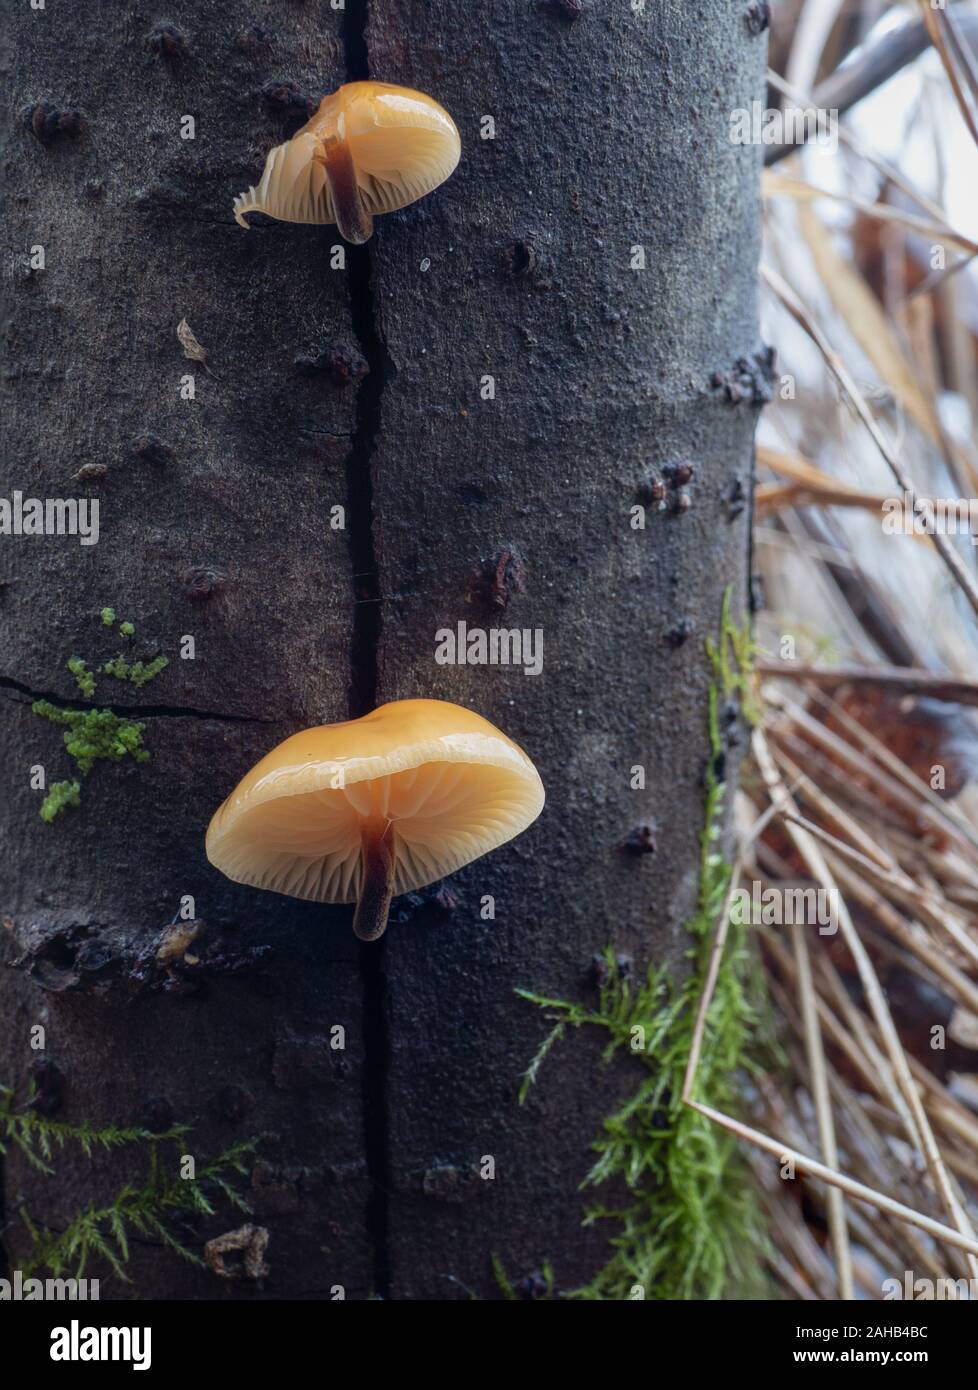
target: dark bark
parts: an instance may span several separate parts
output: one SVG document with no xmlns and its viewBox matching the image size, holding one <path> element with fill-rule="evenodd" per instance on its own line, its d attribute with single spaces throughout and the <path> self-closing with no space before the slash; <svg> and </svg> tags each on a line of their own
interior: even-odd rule
<svg viewBox="0 0 978 1390">
<path fill-rule="evenodd" d="M 766 363 L 756 354 L 757 152 L 728 142 L 728 114 L 762 91 L 763 40 L 751 35 L 740 2 L 591 7 L 573 24 L 543 7 L 348 1 L 341 34 L 327 3 L 280 4 L 257 37 L 253 4 L 184 2 L 170 16 L 189 36 L 185 53 L 147 51 L 151 23 L 106 2 L 56 16 L 11 8 L 12 89 L 3 160 L 10 190 L 6 410 L 12 446 L 3 495 L 100 497 L 103 536 L 95 548 L 64 539 L 2 539 L 5 705 L 6 844 L 0 905 L 12 920 L 1 987 L 0 1081 L 26 1084 L 31 1024 L 46 1025 L 47 1053 L 67 1077 L 62 1119 L 135 1123 L 154 1097 L 195 1130 L 186 1151 L 208 1156 L 238 1137 L 267 1133 L 253 1194 L 271 1237 L 265 1283 L 222 1280 L 146 1248 L 132 1272 L 141 1296 L 327 1296 L 331 1285 L 398 1298 L 492 1296 L 491 1251 L 516 1280 L 550 1258 L 563 1289 L 589 1277 L 604 1259 L 604 1231 L 580 1229 L 589 1142 L 629 1072 L 601 1069 L 583 1037 L 558 1048 L 522 1110 L 515 1089 L 546 1023 L 514 990 L 579 995 L 593 954 L 610 941 L 636 959 L 684 959 L 682 926 L 696 899 L 709 674 L 702 643 L 716 629 L 725 585 L 746 600 L 751 439 Z M 436 696 L 476 707 L 526 748 L 547 786 L 548 808 L 528 834 L 454 877 L 455 909 L 397 910 L 381 943 L 356 944 L 349 909 L 322 909 L 232 886 L 206 865 L 202 839 L 211 811 L 259 754 L 294 729 L 405 696 Z M 329 270 L 333 229 L 234 225 L 229 206 L 310 95 L 366 74 L 430 91 L 460 125 L 464 159 L 450 183 L 416 207 L 378 221 L 374 240 Z M 58 731 L 29 713 L 31 691 L 78 699 L 65 659 L 117 651 L 96 615 L 109 602 L 172 662 L 143 692 L 105 680 L 95 701 L 145 709 L 150 763 L 95 768 L 79 808 L 43 825 L 27 771 L 43 761 L 51 781 L 66 775 Z M 219 956 L 269 944 L 274 952 L 235 976 L 213 968 L 206 995 L 146 991 L 137 963 L 188 892 Z M 6 1242 L 13 1267 L 28 1249 L 17 1206 L 54 1225 L 129 1175 L 122 1159 L 90 1169 L 61 1157 L 56 1187 L 9 1154 L 5 1170 Z M 435 664 L 435 632 L 459 623 L 543 630 L 544 670 Z M 629 524 L 642 484 L 683 460 L 695 471 L 641 532 Z M 88 132 L 41 144 L 16 113 L 40 102 L 85 113 Z M 346 342 L 371 369 L 344 387 L 316 364 Z M 96 982 L 70 964 L 83 940 L 97 940 L 113 958 Z M 183 358 L 175 329 L 186 316 L 214 374 Z M 622 846 L 640 823 L 655 823 L 656 853 L 630 856 Z M 208 598 L 187 597 L 194 565 L 224 572 Z M 163 463 L 133 452 L 130 441 L 149 432 L 173 452 Z M 69 480 L 85 462 L 108 463 L 109 475 L 85 486 Z M 347 1050 L 331 1054 L 322 1041 L 336 1023 L 346 1027 Z M 28 276 L 26 250 L 44 244 L 48 268 Z M 241 1224 L 226 1209 L 197 1239 Z M 197 400 L 178 399 L 179 376 L 196 374 Z M 345 533 L 327 529 L 333 505 L 349 507 Z M 178 659 L 182 634 L 196 635 L 196 661 Z M 179 139 L 182 114 L 196 115 L 197 139 Z M 647 791 L 629 790 L 633 765 L 646 767 Z M 630 269 L 632 246 L 645 246 L 647 269 Z M 495 1158 L 496 1179 L 476 1176 L 483 1155 Z M 479 917 L 484 894 L 496 900 L 495 921 Z M 495 118 L 496 139 L 479 139 L 484 115 Z"/>
</svg>

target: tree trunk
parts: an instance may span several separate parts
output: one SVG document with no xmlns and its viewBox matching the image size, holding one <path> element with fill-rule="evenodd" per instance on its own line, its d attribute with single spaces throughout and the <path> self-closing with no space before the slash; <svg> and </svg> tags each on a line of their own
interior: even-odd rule
<svg viewBox="0 0 978 1390">
<path fill-rule="evenodd" d="M 684 968 L 683 924 L 696 903 L 710 676 L 702 641 L 716 630 L 725 586 L 746 603 L 751 448 L 764 359 L 756 359 L 757 151 L 728 140 L 729 112 L 762 93 L 764 52 L 738 1 L 601 6 L 462 6 L 449 0 L 279 4 L 266 17 L 245 0 L 182 0 L 170 32 L 104 1 L 74 10 L 10 7 L 12 114 L 5 133 L 10 277 L 5 410 L 12 447 L 3 496 L 99 499 L 99 544 L 68 537 L 2 537 L 6 840 L 1 889 L 8 965 L 0 980 L 0 1079 L 60 1122 L 193 1128 L 168 1151 L 205 1163 L 240 1139 L 264 1136 L 244 1180 L 251 1218 L 216 1197 L 217 1214 L 181 1231 L 191 1249 L 248 1221 L 269 1231 L 265 1276 L 226 1279 L 140 1238 L 115 1296 L 228 1297 L 452 1298 L 495 1295 L 492 1254 L 516 1281 L 551 1260 L 561 1289 L 586 1281 L 605 1259 L 605 1230 L 580 1226 L 590 1141 L 624 1080 L 623 1066 L 601 1071 L 586 1038 L 557 1049 L 525 1107 L 517 1084 L 547 1024 L 515 989 L 581 997 L 592 957 L 605 947 Z M 454 876 L 445 897 L 399 903 L 379 944 L 355 943 L 348 908 L 326 909 L 231 885 L 206 863 L 202 841 L 210 814 L 257 757 L 295 729 L 419 695 L 474 707 L 523 746 L 542 772 L 548 807 L 526 835 Z M 424 89 L 448 108 L 462 132 L 463 160 L 449 184 L 409 210 L 378 220 L 374 239 L 331 268 L 336 229 L 232 222 L 231 197 L 258 179 L 266 151 L 304 120 L 304 99 L 366 75 Z M 103 660 L 167 655 L 170 666 L 142 689 L 102 675 L 94 701 L 144 721 L 148 763 L 100 763 L 81 784 L 81 805 L 44 824 L 30 769 L 43 764 L 48 784 L 71 776 L 59 729 L 30 711 L 37 696 L 84 709 L 66 659 Z M 53 1233 L 145 1172 L 145 1144 L 86 1160 L 69 1144 L 46 1177 L 8 1144 L 3 1187 L 8 1266 L 22 1267 L 32 1250 L 22 1213 Z M 543 670 L 436 662 L 439 634 L 462 623 L 542 633 Z M 189 897 L 198 937 L 174 965 L 164 932 Z M 185 319 L 208 359 L 187 359 L 176 333 Z M 137 627 L 128 639 L 98 617 L 107 604 Z M 665 477 L 664 508 L 642 487 Z M 84 114 L 84 130 L 42 107 Z"/>
</svg>

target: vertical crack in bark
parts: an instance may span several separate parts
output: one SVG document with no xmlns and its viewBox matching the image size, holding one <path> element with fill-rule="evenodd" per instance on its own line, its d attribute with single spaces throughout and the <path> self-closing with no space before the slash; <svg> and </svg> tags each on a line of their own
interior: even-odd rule
<svg viewBox="0 0 978 1390">
<path fill-rule="evenodd" d="M 370 370 L 358 389 L 353 444 L 346 462 L 348 523 L 353 574 L 353 611 L 349 716 L 355 719 L 375 708 L 378 688 L 378 660 L 382 621 L 382 603 L 375 545 L 372 463 L 381 420 L 382 398 L 390 364 L 378 326 L 369 244 L 346 247 L 352 327 Z M 386 939 L 360 945 L 364 1058 L 362 1084 L 365 1153 L 370 1191 L 366 1211 L 367 1232 L 373 1251 L 373 1293 L 383 1299 L 389 1297 L 390 1273 L 388 1228 L 390 1181 L 388 1086 L 390 1058 L 385 969 Z M 341 31 L 348 82 L 370 77 L 366 38 L 368 0 L 348 0 Z"/>
</svg>

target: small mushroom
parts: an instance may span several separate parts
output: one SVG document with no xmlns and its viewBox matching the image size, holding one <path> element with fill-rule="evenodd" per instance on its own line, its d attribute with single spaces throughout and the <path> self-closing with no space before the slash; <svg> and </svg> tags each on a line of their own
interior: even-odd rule
<svg viewBox="0 0 978 1390">
<path fill-rule="evenodd" d="M 421 699 L 391 702 L 356 720 L 313 728 L 286 739 L 250 770 L 212 818 L 205 841 L 208 860 L 233 881 L 324 904 L 357 902 L 352 929 L 361 940 L 372 941 L 383 935 L 392 897 L 429 885 L 518 835 L 539 816 L 546 798 L 539 774 L 524 752 L 490 723 L 472 711 L 447 702 Z"/>
<path fill-rule="evenodd" d="M 419 91 L 374 81 L 348 83 L 323 99 L 316 114 L 289 141 L 270 150 L 260 183 L 233 201 L 236 221 L 247 229 L 246 213 L 260 212 L 276 219 L 298 223 L 335 224 L 348 243 L 361 244 L 372 236 L 373 216 L 405 207 L 433 190 L 450 176 L 459 162 L 461 146 L 458 130 L 448 113 L 434 100 Z"/>
</svg>

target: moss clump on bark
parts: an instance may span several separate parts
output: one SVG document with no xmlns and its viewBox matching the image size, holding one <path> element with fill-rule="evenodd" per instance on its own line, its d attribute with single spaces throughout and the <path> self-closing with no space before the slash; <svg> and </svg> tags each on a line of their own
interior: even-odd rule
<svg viewBox="0 0 978 1390">
<path fill-rule="evenodd" d="M 43 1268 L 54 1277 L 84 1278 L 91 1264 L 105 1264 L 121 1281 L 130 1282 L 126 1270 L 131 1236 L 153 1240 L 189 1262 L 204 1267 L 204 1260 L 175 1235 L 171 1225 L 188 1217 L 214 1215 L 218 1198 L 248 1215 L 251 1209 L 237 1189 L 237 1180 L 246 1175 L 259 1140 L 251 1139 L 234 1144 L 200 1167 L 193 1178 L 178 1175 L 182 1153 L 186 1150 L 188 1127 L 180 1124 L 158 1134 L 144 1128 L 98 1127 L 85 1122 L 76 1125 L 42 1116 L 28 1104 L 17 1106 L 12 1089 L 0 1085 L 0 1157 L 14 1146 L 32 1167 L 50 1177 L 55 1173 L 49 1161 L 57 1150 L 75 1146 L 88 1159 L 97 1152 L 142 1145 L 148 1152 L 148 1173 L 142 1185 L 127 1184 L 103 1206 L 92 1205 L 74 1214 L 60 1232 L 38 1228 L 23 1209 L 19 1212 L 34 1245 L 34 1255 L 23 1272 L 28 1276 Z M 177 1145 L 166 1160 L 164 1146 Z"/>
<path fill-rule="evenodd" d="M 95 674 L 89 670 L 86 662 L 81 658 L 76 656 L 69 659 L 66 664 L 69 671 L 74 677 L 81 693 L 87 699 L 93 697 L 96 687 L 96 679 Z"/>
<path fill-rule="evenodd" d="M 98 761 L 118 762 L 127 757 L 142 763 L 151 756 L 143 745 L 144 724 L 106 709 L 76 710 L 60 707 L 47 700 L 37 700 L 32 706 L 33 713 L 54 723 L 65 726 L 64 744 L 82 776 L 87 776 Z M 139 690 L 169 665 L 167 657 L 158 655 L 148 662 L 140 660 L 130 663 L 120 655 L 93 671 L 82 657 L 72 656 L 66 664 L 85 699 L 94 698 L 98 673 L 131 683 Z M 43 822 L 52 823 L 66 808 L 80 806 L 80 783 L 76 780 L 53 783 L 38 812 Z M 106 606 L 99 614 L 102 626 L 111 628 L 117 622 L 115 609 Z M 124 637 L 132 637 L 136 628 L 131 621 L 118 622 L 118 630 Z"/>
<path fill-rule="evenodd" d="M 120 656 L 104 664 L 101 669 L 103 673 L 119 680 L 128 681 L 137 688 L 141 688 L 159 674 L 169 663 L 166 657 L 158 656 L 148 663 L 140 661 L 130 663 Z"/>
<path fill-rule="evenodd" d="M 81 711 L 60 708 L 45 699 L 32 704 L 33 713 L 54 723 L 66 726 L 63 738 L 66 749 L 83 775 L 87 775 L 98 761 L 117 762 L 128 756 L 139 762 L 145 761 L 151 756 L 141 743 L 145 724 L 115 714 L 112 710 L 97 709 Z"/>
<path fill-rule="evenodd" d="M 731 870 L 718 849 L 724 819 L 723 744 L 719 718 L 719 700 L 737 697 L 745 713 L 750 713 L 750 636 L 731 622 L 729 592 L 724 596 L 719 638 L 706 646 L 716 676 L 709 697 L 708 725 L 710 746 L 697 908 L 688 924 L 690 970 L 682 983 L 671 980 L 665 968 L 649 966 L 645 980 L 635 987 L 621 972 L 613 946 L 606 949 L 607 976 L 596 1007 L 520 990 L 521 995 L 545 1010 L 554 1023 L 523 1078 L 521 1102 L 536 1079 L 543 1060 L 569 1028 L 591 1027 L 606 1035 L 605 1061 L 620 1051 L 633 1057 L 642 1071 L 636 1090 L 605 1122 L 593 1146 L 598 1155 L 582 1186 L 597 1186 L 617 1178 L 629 1194 L 622 1208 L 589 1210 L 584 1223 L 614 1222 L 610 1259 L 588 1284 L 567 1296 L 595 1300 L 672 1299 L 689 1300 L 763 1296 L 765 1236 L 756 1194 L 735 1139 L 682 1102 L 683 1084 L 715 930 L 729 886 Z M 738 1073 L 748 1066 L 747 1049 L 764 1006 L 744 927 L 732 923 L 706 1027 L 693 1096 L 727 1113 L 738 1108 Z"/>
<path fill-rule="evenodd" d="M 80 783 L 76 780 L 69 781 L 65 780 L 51 785 L 40 809 L 40 818 L 47 823 L 53 822 L 67 807 L 76 807 L 80 805 Z"/>
</svg>

